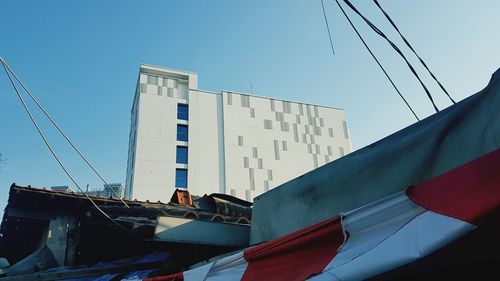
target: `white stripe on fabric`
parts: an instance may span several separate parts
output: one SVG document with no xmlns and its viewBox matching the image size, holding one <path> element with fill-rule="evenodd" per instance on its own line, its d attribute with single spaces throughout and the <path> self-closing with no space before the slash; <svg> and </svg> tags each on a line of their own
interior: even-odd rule
<svg viewBox="0 0 500 281">
<path fill-rule="evenodd" d="M 336 256 L 325 268 L 326 271 L 330 268 L 339 266 L 346 263 L 379 245 L 383 240 L 392 235 L 417 216 L 427 211 L 410 200 L 403 191 L 394 195 L 348 213 L 343 216 L 342 222 L 343 230 L 349 234 L 347 241 L 341 248 Z"/>
<path fill-rule="evenodd" d="M 204 279 L 200 279 L 198 280 L 215 281 L 228 281 L 241 280 L 242 277 L 247 267 L 248 263 L 245 259 L 243 255 L 243 251 L 242 251 L 235 254 L 221 259 L 214 262 L 210 270 Z"/>
<path fill-rule="evenodd" d="M 208 273 L 211 269 L 214 263 L 214 262 L 201 266 L 184 272 L 183 271 L 183 275 L 184 281 L 196 281 L 205 280 L 205 278 Z"/>
<path fill-rule="evenodd" d="M 368 278 L 414 261 L 429 254 L 473 230 L 476 226 L 460 220 L 428 211 L 416 217 L 394 234 L 383 241 L 376 247 L 349 262 L 336 267 L 331 268 L 319 275 L 310 279 L 315 281 L 322 280 L 335 280 L 334 278 L 341 280 L 360 280 Z"/>
</svg>

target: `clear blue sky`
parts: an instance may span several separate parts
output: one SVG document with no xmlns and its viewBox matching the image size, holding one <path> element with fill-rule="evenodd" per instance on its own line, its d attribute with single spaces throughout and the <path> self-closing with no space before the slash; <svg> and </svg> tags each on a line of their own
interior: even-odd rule
<svg viewBox="0 0 500 281">
<path fill-rule="evenodd" d="M 0 53 L 83 151 L 111 182 L 125 182 L 125 177 L 131 106 L 140 62 L 192 71 L 199 74 L 200 88 L 213 91 L 230 90 L 345 108 L 354 149 L 358 149 L 413 123 L 414 119 L 371 58 L 332 1 L 325 0 L 337 54 L 332 57 L 319 0 L 242 1 L 34 1 L 2 0 L 0 4 Z M 383 5 L 454 97 L 460 100 L 482 89 L 500 64 L 500 16 L 500 1 L 415 0 L 411 1 L 380 0 Z M 15 182 L 21 185 L 46 186 L 70 184 L 34 130 L 6 78 L 5 73 L 0 72 L 0 153 L 8 162 L 0 167 L 0 207 L 4 208 L 10 184 Z M 425 117 L 433 112 L 421 88 L 398 56 L 354 15 L 355 22 L 419 115 Z M 44 120 L 43 126 L 60 155 L 82 185 L 90 184 L 91 188 L 101 188 L 101 183 L 68 148 Z M 402 46 L 401 42 L 371 1 L 353 0 L 358 7 Z M 419 66 L 419 71 L 436 96 L 439 107 L 444 108 L 450 104 Z"/>
</svg>

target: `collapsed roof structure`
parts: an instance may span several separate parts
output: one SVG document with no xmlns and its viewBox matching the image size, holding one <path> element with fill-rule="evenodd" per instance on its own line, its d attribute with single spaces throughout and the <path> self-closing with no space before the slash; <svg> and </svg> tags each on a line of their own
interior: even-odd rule
<svg viewBox="0 0 500 281">
<path fill-rule="evenodd" d="M 129 207 L 125 207 L 119 199 L 110 198 L 92 197 L 93 201 L 113 219 L 114 223 L 102 215 L 84 195 L 13 185 L 10 189 L 9 198 L 0 229 L 0 255 L 14 265 L 9 268 L 6 276 L 26 276 L 55 267 L 87 265 L 137 256 L 149 255 L 154 252 L 168 253 L 168 267 L 175 272 L 184 267 L 211 257 L 248 246 L 251 216 L 251 203 L 225 195 L 215 194 L 192 199 L 187 191 L 177 190 L 169 203 L 155 202 L 126 201 Z M 102 268 L 100 271 L 88 270 L 82 272 L 81 276 L 106 273 Z M 133 269 L 125 264 L 117 272 L 125 272 Z M 156 262 L 148 265 L 157 268 L 160 264 Z M 116 272 L 116 268 L 108 268 L 109 272 Z"/>
</svg>

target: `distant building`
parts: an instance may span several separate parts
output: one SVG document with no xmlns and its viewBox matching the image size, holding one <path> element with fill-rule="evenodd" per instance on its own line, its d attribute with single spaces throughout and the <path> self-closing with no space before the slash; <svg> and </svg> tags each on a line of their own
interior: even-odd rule
<svg viewBox="0 0 500 281">
<path fill-rule="evenodd" d="M 110 183 L 108 186 L 104 185 L 104 188 L 102 192 L 102 197 L 110 197 L 117 198 L 117 193 L 119 197 L 122 198 L 125 196 L 125 188 L 123 184 L 121 183 Z M 115 192 L 112 191 L 114 190 Z"/>
<path fill-rule="evenodd" d="M 60 185 L 62 186 L 53 186 L 49 188 L 54 191 L 65 192 L 67 193 L 72 192 L 72 191 L 69 186 L 65 185 Z"/>
<path fill-rule="evenodd" d="M 125 197 L 131 199 L 168 201 L 176 188 L 187 188 L 191 194 L 200 195 L 214 193 L 225 193 L 250 201 L 256 196 L 279 185 L 351 152 L 351 144 L 343 109 L 263 97 L 227 91 L 211 92 L 198 89 L 198 76 L 193 73 L 146 65 L 141 65 L 132 109 Z"/>
<path fill-rule="evenodd" d="M 122 198 L 124 197 L 125 193 L 125 188 L 123 184 L 121 183 L 110 183 L 107 187 L 104 183 L 104 188 L 100 190 L 86 190 L 85 193 L 90 196 L 107 197 L 118 198 L 117 194 Z M 74 191 L 68 186 L 62 185 L 60 186 L 52 186 L 50 189 L 54 191 L 64 192 L 69 193 Z M 77 195 L 78 194 L 82 194 L 82 192 L 78 190 L 76 190 Z M 116 194 L 112 191 L 115 190 Z"/>
</svg>

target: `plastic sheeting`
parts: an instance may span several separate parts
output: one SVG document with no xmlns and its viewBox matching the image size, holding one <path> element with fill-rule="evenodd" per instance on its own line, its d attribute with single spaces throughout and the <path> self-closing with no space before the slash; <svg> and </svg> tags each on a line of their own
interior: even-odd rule
<svg viewBox="0 0 500 281">
<path fill-rule="evenodd" d="M 27 275 L 32 274 L 38 271 L 42 271 L 49 268 L 53 268 L 57 266 L 57 263 L 52 252 L 49 247 L 44 246 L 37 250 L 27 257 L 8 268 L 7 276 L 11 277 L 12 276 Z"/>
<path fill-rule="evenodd" d="M 71 272 L 72 270 L 85 269 L 101 269 L 112 268 L 118 266 L 141 264 L 158 262 L 162 262 L 167 260 L 170 254 L 165 252 L 154 252 L 148 255 L 139 257 L 128 258 L 107 262 L 101 262 L 91 266 L 84 266 L 64 267 L 54 268 L 43 273 L 60 272 L 60 273 Z M 125 273 L 117 273 L 107 274 L 99 276 L 94 276 L 79 278 L 75 278 L 65 279 L 63 280 L 70 281 L 105 281 L 116 280 L 118 277 L 121 280 L 141 280 L 146 277 L 152 272 L 157 269 L 145 269 L 147 270 L 142 270 Z"/>
<path fill-rule="evenodd" d="M 412 185 L 417 184 L 468 162 L 500 147 L 500 70 L 497 70 L 486 88 L 480 92 L 446 109 L 377 142 L 321 167 L 265 193 L 254 199 L 253 216 L 251 234 L 251 244 L 268 241 L 327 219 L 346 211 L 354 209 L 399 192 Z"/>
<path fill-rule="evenodd" d="M 483 229 L 489 225 L 498 224 L 498 213 L 500 209 L 500 174 L 497 170 L 500 166 L 500 148 L 486 155 L 423 183 L 409 188 L 407 190 L 341 215 L 281 237 L 247 249 L 243 251 L 191 270 L 170 275 L 151 278 L 147 281 L 188 281 L 271 280 L 275 281 L 312 280 L 364 280 L 416 261 L 431 254 L 477 229 Z M 461 259 L 458 266 L 468 266 Z"/>
</svg>

